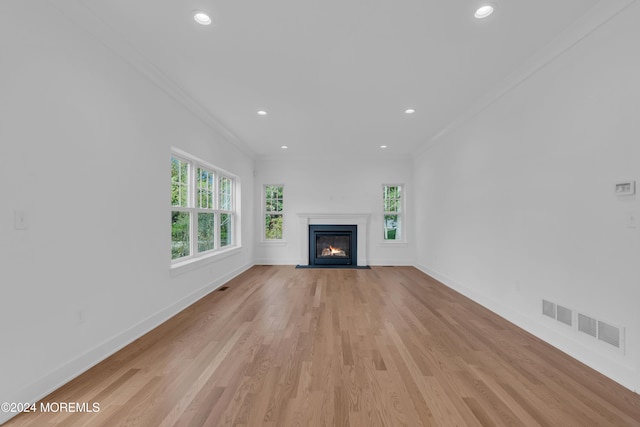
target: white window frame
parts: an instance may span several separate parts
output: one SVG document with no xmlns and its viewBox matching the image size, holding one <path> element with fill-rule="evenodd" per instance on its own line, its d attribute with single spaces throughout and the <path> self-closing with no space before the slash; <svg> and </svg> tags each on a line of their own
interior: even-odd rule
<svg viewBox="0 0 640 427">
<path fill-rule="evenodd" d="M 382 242 L 385 244 L 394 244 L 406 242 L 406 217 L 405 213 L 406 211 L 405 207 L 406 203 L 406 188 L 404 184 L 398 183 L 386 183 L 381 186 L 382 194 Z M 387 211 L 385 208 L 385 187 L 396 187 L 400 188 L 399 209 L 398 211 Z M 398 239 L 385 239 L 385 215 L 398 215 L 398 231 L 400 235 Z"/>
<path fill-rule="evenodd" d="M 262 188 L 262 192 L 261 203 L 262 207 L 261 224 L 262 224 L 261 229 L 262 230 L 261 239 L 262 242 L 284 242 L 285 232 L 284 228 L 285 214 L 285 207 L 284 198 L 285 186 L 282 184 L 264 184 Z M 268 187 L 281 187 L 283 195 L 282 200 L 283 207 L 281 211 L 266 211 L 266 204 L 267 198 L 266 189 Z M 266 228 L 265 219 L 266 215 L 282 215 L 283 226 L 281 238 L 267 238 L 266 233 Z"/>
<path fill-rule="evenodd" d="M 203 259 L 207 259 L 241 247 L 239 220 L 240 216 L 239 209 L 239 202 L 237 198 L 239 194 L 239 180 L 237 176 L 192 155 L 176 148 L 172 148 L 170 159 L 175 158 L 189 164 L 188 176 L 188 184 L 187 207 L 170 206 L 170 211 L 189 212 L 189 255 L 173 259 L 172 253 L 169 254 L 172 268 L 180 267 Z M 199 213 L 214 213 L 214 248 L 198 252 L 198 224 L 197 219 Z M 213 174 L 213 190 L 212 199 L 213 203 L 211 208 L 198 208 L 197 197 L 197 172 L 198 168 L 206 170 Z M 231 204 L 230 209 L 220 209 L 220 180 L 223 176 L 231 181 Z M 221 247 L 221 224 L 220 220 L 223 213 L 231 216 L 231 223 L 230 227 L 231 239 L 229 244 Z M 171 222 L 169 233 L 171 240 Z"/>
</svg>

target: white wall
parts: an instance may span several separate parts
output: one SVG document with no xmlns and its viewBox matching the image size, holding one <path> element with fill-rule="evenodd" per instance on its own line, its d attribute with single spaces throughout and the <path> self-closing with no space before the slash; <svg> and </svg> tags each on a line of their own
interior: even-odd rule
<svg viewBox="0 0 640 427">
<path fill-rule="evenodd" d="M 640 4 L 636 2 L 625 12 L 604 25 L 472 119 L 440 139 L 415 162 L 417 245 L 417 263 L 420 268 L 633 390 L 640 390 L 640 328 L 638 304 L 640 297 L 640 222 L 628 219 L 640 215 L 638 196 L 616 197 L 613 184 L 626 179 L 640 180 Z M 543 298 L 626 328 L 626 353 L 541 315 L 541 302 Z"/>
<path fill-rule="evenodd" d="M 0 402 L 34 401 L 251 265 L 253 256 L 253 162 L 133 68 L 60 15 L 46 2 L 1 1 L 0 5 L 0 76 L 0 181 L 3 187 L 0 210 Z M 220 262 L 208 263 L 178 275 L 170 275 L 169 177 L 170 149 L 173 145 L 240 176 L 242 187 L 242 206 L 246 213 L 243 225 L 244 249 Z M 14 230 L 14 211 L 25 211 L 29 222 L 28 230 Z M 9 415 L 0 414 L 0 424 Z"/>
<path fill-rule="evenodd" d="M 285 211 L 284 224 L 284 245 L 274 245 L 267 243 L 258 243 L 256 250 L 256 264 L 297 264 L 299 260 L 301 230 L 297 213 L 322 213 L 343 214 L 347 213 L 370 214 L 368 230 L 368 257 L 370 265 L 413 265 L 415 243 L 413 237 L 413 183 L 411 159 L 382 154 L 353 157 L 329 154 L 326 159 L 316 158 L 307 159 L 284 153 L 280 159 L 260 159 L 256 161 L 255 189 L 256 241 L 261 240 L 262 208 L 262 189 L 265 184 L 284 184 Z M 383 243 L 382 208 L 382 184 L 404 184 L 406 192 L 406 244 Z"/>
</svg>

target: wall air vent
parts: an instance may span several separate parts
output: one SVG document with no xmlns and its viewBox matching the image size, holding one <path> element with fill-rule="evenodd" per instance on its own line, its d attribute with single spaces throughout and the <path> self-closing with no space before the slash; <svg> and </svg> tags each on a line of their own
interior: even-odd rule
<svg viewBox="0 0 640 427">
<path fill-rule="evenodd" d="M 590 317 L 579 313 L 578 316 L 578 330 L 594 337 L 597 337 L 597 324 L 596 319 Z"/>
<path fill-rule="evenodd" d="M 621 349 L 621 343 L 622 329 L 598 320 L 598 339 L 614 346 Z"/>
<path fill-rule="evenodd" d="M 625 331 L 623 327 L 619 327 L 600 320 L 594 317 L 581 313 L 576 312 L 577 318 L 574 318 L 574 310 L 543 299 L 542 302 L 542 314 L 568 326 L 574 330 L 576 329 L 601 341 L 611 345 L 619 349 L 624 353 L 625 341 Z"/>
<path fill-rule="evenodd" d="M 543 315 L 545 315 L 554 319 L 556 318 L 556 304 L 553 303 L 545 300 L 543 300 L 543 305 L 542 309 Z"/>
<path fill-rule="evenodd" d="M 556 319 L 560 322 L 565 324 L 569 326 L 572 326 L 573 313 L 571 309 L 558 305 L 557 306 L 557 315 Z"/>
<path fill-rule="evenodd" d="M 570 309 L 546 300 L 542 300 L 542 311 L 543 315 L 550 317 L 558 321 L 572 327 L 573 321 L 573 311 Z"/>
</svg>

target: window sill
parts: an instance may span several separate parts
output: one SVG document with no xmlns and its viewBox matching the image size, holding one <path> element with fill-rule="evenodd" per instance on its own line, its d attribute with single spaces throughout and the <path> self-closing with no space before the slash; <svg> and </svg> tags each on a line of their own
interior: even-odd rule
<svg viewBox="0 0 640 427">
<path fill-rule="evenodd" d="M 170 273 L 172 277 L 180 274 L 200 268 L 206 265 L 215 263 L 234 255 L 239 254 L 243 250 L 242 246 L 235 246 L 210 254 L 205 255 L 179 262 L 173 263 L 170 268 Z"/>
<path fill-rule="evenodd" d="M 275 247 L 284 247 L 288 245 L 288 242 L 283 240 L 277 240 L 273 239 L 275 240 L 261 240 L 259 243 L 260 246 Z"/>
</svg>

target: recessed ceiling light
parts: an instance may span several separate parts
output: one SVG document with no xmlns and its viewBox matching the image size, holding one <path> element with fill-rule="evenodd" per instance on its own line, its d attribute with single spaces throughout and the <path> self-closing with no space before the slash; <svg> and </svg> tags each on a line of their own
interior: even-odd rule
<svg viewBox="0 0 640 427">
<path fill-rule="evenodd" d="M 407 109 L 404 112 L 407 114 L 411 114 L 415 113 L 415 109 L 411 108 Z"/>
<path fill-rule="evenodd" d="M 484 5 L 478 8 L 474 14 L 475 18 L 480 19 L 486 18 L 494 12 L 494 6 L 489 4 L 488 5 Z"/>
<path fill-rule="evenodd" d="M 284 145 L 283 145 L 279 148 L 284 149 L 288 149 L 288 146 Z"/>
<path fill-rule="evenodd" d="M 386 145 L 380 145 L 381 150 L 382 149 L 385 149 L 389 147 Z"/>
<path fill-rule="evenodd" d="M 263 116 L 267 115 L 267 112 L 263 110 L 259 110 L 258 112 L 257 110 L 257 114 L 261 116 Z"/>
<path fill-rule="evenodd" d="M 194 19 L 198 24 L 205 25 L 210 25 L 212 22 L 210 17 L 207 13 L 200 11 L 194 11 L 193 13 Z"/>
</svg>

